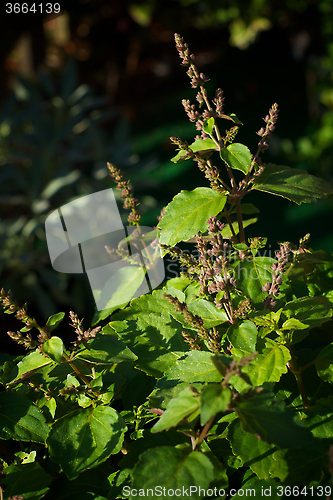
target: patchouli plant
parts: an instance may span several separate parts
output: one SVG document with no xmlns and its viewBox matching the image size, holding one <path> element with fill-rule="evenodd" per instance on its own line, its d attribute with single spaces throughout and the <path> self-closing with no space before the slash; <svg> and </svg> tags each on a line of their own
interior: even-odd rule
<svg viewBox="0 0 333 500">
<path fill-rule="evenodd" d="M 264 236 L 246 238 L 246 228 L 257 221 L 258 208 L 243 200 L 249 192 L 260 191 L 286 198 L 295 203 L 309 203 L 333 193 L 332 186 L 302 170 L 266 163 L 261 159 L 278 119 L 278 105 L 273 103 L 260 130 L 257 150 L 253 155 L 246 146 L 235 141 L 241 121 L 233 114 L 225 114 L 223 92 L 219 88 L 211 101 L 205 87 L 207 77 L 197 70 L 194 56 L 179 35 L 175 35 L 176 47 L 196 94 L 196 105 L 184 100 L 183 105 L 190 121 L 194 123 L 198 132 L 191 145 L 177 137 L 170 138 L 179 150 L 172 161 L 194 161 L 207 180 L 206 186 L 178 193 L 162 212 L 158 225 L 159 237 L 152 247 L 177 260 L 184 271 L 180 276 L 166 281 L 152 292 L 130 300 L 140 283 L 128 283 L 131 293 L 122 305 L 97 314 L 93 325 L 86 329 L 73 311 L 69 316 L 77 337 L 70 347 L 52 333 L 64 318 L 64 312 L 51 316 L 43 328 L 27 313 L 27 305 L 19 306 L 8 292 L 1 291 L 0 299 L 6 313 L 15 315 L 24 325 L 18 332 L 9 332 L 12 339 L 31 350 L 26 356 L 1 355 L 0 432 L 2 473 L 0 491 L 3 498 L 106 500 L 134 498 L 169 498 L 218 499 L 248 497 L 331 496 L 333 463 L 333 255 L 308 248 L 309 234 L 297 242 L 280 241 L 274 255 L 266 256 Z M 116 166 L 109 165 L 110 173 L 121 190 L 125 209 L 130 209 L 129 224 L 137 226 L 137 237 L 145 243 L 147 236 L 140 231 L 138 203 Z M 117 249 L 105 248 L 111 259 L 124 258 L 123 241 Z M 192 254 L 182 250 L 182 241 L 192 245 Z"/>
</svg>

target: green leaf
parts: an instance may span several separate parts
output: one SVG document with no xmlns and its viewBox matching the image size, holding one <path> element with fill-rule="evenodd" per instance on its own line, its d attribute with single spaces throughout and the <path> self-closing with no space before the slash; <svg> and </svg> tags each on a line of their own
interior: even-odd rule
<svg viewBox="0 0 333 500">
<path fill-rule="evenodd" d="M 127 308 L 115 314 L 113 321 L 103 328 L 103 332 L 117 334 L 121 341 L 125 343 L 138 358 L 135 366 L 139 369 L 154 377 L 159 378 L 180 358 L 189 350 L 189 346 L 185 341 L 181 333 L 184 328 L 181 324 L 174 320 L 170 314 L 173 307 L 163 296 L 167 290 L 155 290 L 152 294 L 146 295 L 131 301 L 131 305 Z"/>
<path fill-rule="evenodd" d="M 215 367 L 212 361 L 212 354 L 209 352 L 193 350 L 185 354 L 182 358 L 175 361 L 165 373 L 164 377 L 159 380 L 151 399 L 154 403 L 160 399 L 160 405 L 164 407 L 167 402 L 172 398 L 176 397 L 187 385 L 192 385 L 196 388 L 206 382 L 220 382 L 222 377 Z"/>
<path fill-rule="evenodd" d="M 79 352 L 77 356 L 78 358 L 89 362 L 107 364 L 119 363 L 123 361 L 135 361 L 139 358 L 121 341 L 112 335 L 107 335 L 97 334 L 95 338 L 88 344 L 88 348 Z"/>
<path fill-rule="evenodd" d="M 203 489 L 207 489 L 214 478 L 214 468 L 211 462 L 206 455 L 200 452 L 196 451 L 186 454 L 180 449 L 169 446 L 162 446 L 160 447 L 148 450 L 141 455 L 139 461 L 134 468 L 132 474 L 132 488 L 138 490 L 155 489 L 158 485 L 163 493 L 164 486 L 167 490 L 171 489 L 177 491 L 178 497 L 180 489 L 181 498 L 185 498 L 189 493 L 191 487 L 191 498 L 196 499 L 203 498 L 199 493 L 199 486 Z M 158 491 L 149 498 L 156 500 L 160 497 Z M 132 500 L 137 497 L 131 495 L 128 499 Z M 185 489 L 186 493 L 182 493 Z"/>
<path fill-rule="evenodd" d="M 38 463 L 28 463 L 23 465 L 11 465 L 4 469 L 4 482 L 6 486 L 4 499 L 20 497 L 28 500 L 38 500 L 44 498 L 49 489 L 50 477 Z"/>
<path fill-rule="evenodd" d="M 49 356 L 52 360 L 58 362 L 56 363 L 61 363 L 64 349 L 63 340 L 56 336 L 53 336 L 45 342 L 43 344 L 42 348 L 44 353 Z"/>
<path fill-rule="evenodd" d="M 231 113 L 229 114 L 223 114 L 222 117 L 223 118 L 233 121 L 235 124 L 239 125 L 243 125 L 243 123 L 238 118 L 235 113 Z"/>
<path fill-rule="evenodd" d="M 161 230 L 160 237 L 160 243 L 166 245 L 174 246 L 181 241 L 186 241 L 193 237 L 199 232 L 207 232 L 207 221 L 210 217 L 218 214 L 223 208 L 226 202 L 226 197 L 209 188 L 201 187 L 190 191 L 182 191 L 174 197 L 172 201 L 167 205 L 165 214 L 158 225 Z"/>
<path fill-rule="evenodd" d="M 32 352 L 23 358 L 17 365 L 14 369 L 11 375 L 12 379 L 9 385 L 31 376 L 35 373 L 40 369 L 46 366 L 50 365 L 57 366 L 50 360 L 49 360 L 39 352 L 39 349 L 36 349 L 36 351 Z"/>
<path fill-rule="evenodd" d="M 53 461 L 60 464 L 67 477 L 71 480 L 76 478 L 80 473 L 89 468 L 95 467 L 106 460 L 110 455 L 118 453 L 121 449 L 125 433 L 127 428 L 122 418 L 113 408 L 101 406 L 91 409 L 91 408 L 75 410 L 56 421 L 52 426 L 49 437 L 47 441 L 50 451 L 50 456 Z"/>
<path fill-rule="evenodd" d="M 196 141 L 189 145 L 189 148 L 194 152 L 201 152 L 201 151 L 205 152 L 212 151 L 217 149 L 217 146 L 215 142 L 211 139 L 207 138 L 208 139 L 197 139 Z M 187 155 L 187 151 L 182 149 L 183 150 L 180 150 L 176 156 L 171 159 L 172 162 L 176 163 Z"/>
<path fill-rule="evenodd" d="M 183 420 L 190 415 L 197 411 L 200 407 L 200 400 L 197 394 L 189 387 L 180 392 L 177 397 L 171 400 L 163 414 L 156 424 L 152 427 L 151 432 L 156 433 L 176 426 Z"/>
<path fill-rule="evenodd" d="M 333 193 L 333 187 L 323 180 L 309 174 L 305 171 L 284 166 L 279 166 L 272 164 L 268 164 L 262 174 L 254 180 L 253 189 L 284 197 L 298 204 L 314 202 L 319 198 L 323 198 Z"/>
<path fill-rule="evenodd" d="M 239 244 L 235 244 L 231 245 L 234 246 L 232 247 L 239 251 L 246 251 L 248 249 L 248 245 L 247 245 L 244 243 L 237 243 Z"/>
<path fill-rule="evenodd" d="M 56 500 L 106 500 L 110 489 L 110 484 L 108 480 L 108 476 L 113 473 L 113 468 L 109 462 L 105 462 L 92 470 L 87 470 L 76 479 L 69 481 L 60 476 L 60 481 L 55 483 L 53 486 L 58 487 L 56 491 Z"/>
<path fill-rule="evenodd" d="M 296 319 L 311 328 L 321 326 L 324 322 L 329 321 L 332 316 L 333 312 L 331 308 L 329 300 L 325 297 L 302 297 L 286 303 L 282 310 L 282 315 L 289 319 Z"/>
<path fill-rule="evenodd" d="M 326 381 L 332 384 L 333 382 L 333 344 L 328 344 L 325 348 L 321 350 L 316 359 L 315 364 L 316 369 L 318 374 L 322 380 Z"/>
<path fill-rule="evenodd" d="M 60 312 L 49 317 L 46 324 L 50 329 L 50 331 L 52 331 L 59 325 L 63 318 L 64 318 L 65 314 L 64 312 Z"/>
<path fill-rule="evenodd" d="M 189 311 L 193 314 L 198 316 L 203 319 L 203 326 L 208 329 L 226 322 L 229 320 L 224 310 L 220 310 L 216 308 L 215 304 L 207 300 L 203 299 L 198 299 L 192 301 L 187 304 Z M 188 328 L 193 328 L 186 321 L 182 313 L 171 310 L 170 313 L 175 319 Z M 183 302 L 185 300 L 180 300 Z M 167 292 L 169 293 L 169 289 Z"/>
<path fill-rule="evenodd" d="M 223 229 L 221 233 L 224 238 L 231 238 L 233 235 L 229 226 L 230 225 L 226 225 Z M 257 222 L 259 218 L 250 218 L 252 219 L 244 220 L 243 223 L 243 227 L 244 229 L 249 226 Z M 239 229 L 238 222 L 236 221 L 232 223 L 233 230 L 236 235 L 239 233 Z"/>
<path fill-rule="evenodd" d="M 270 467 L 274 464 L 273 453 L 276 448 L 274 446 L 270 445 L 258 438 L 258 436 L 244 431 L 241 426 L 238 418 L 229 425 L 227 437 L 230 442 L 234 455 L 241 457 L 245 466 L 247 466 L 257 475 L 259 479 L 268 479 L 270 475 Z"/>
<path fill-rule="evenodd" d="M 201 425 L 205 425 L 210 419 L 220 412 L 225 412 L 231 399 L 232 394 L 229 388 L 222 388 L 220 384 L 208 384 L 203 390 L 201 396 L 201 410 L 200 421 Z"/>
<path fill-rule="evenodd" d="M 230 343 L 236 348 L 249 353 L 255 352 L 258 331 L 254 323 L 250 320 L 246 320 L 239 323 L 235 323 L 228 329 L 227 333 Z"/>
<path fill-rule="evenodd" d="M 250 377 L 251 383 L 255 386 L 259 386 L 266 382 L 278 382 L 283 374 L 288 372 L 287 363 L 291 358 L 289 350 L 284 346 L 276 343 L 270 339 L 266 339 L 265 346 L 261 354 L 257 355 L 255 360 L 249 365 L 243 366 L 242 371 Z"/>
<path fill-rule="evenodd" d="M 269 444 L 274 444 L 280 448 L 296 448 L 306 444 L 312 439 L 310 431 L 297 422 L 297 418 L 290 408 L 286 408 L 281 400 L 272 393 L 264 391 L 238 404 L 235 410 L 239 417 L 244 430 L 257 435 L 263 440 Z"/>
<path fill-rule="evenodd" d="M 248 259 L 245 261 L 240 261 L 238 265 L 235 268 L 235 277 L 237 281 L 237 286 L 245 295 L 251 299 L 255 308 L 263 308 L 263 302 L 268 293 L 262 291 L 262 287 L 268 282 L 272 282 L 272 272 L 271 267 L 273 263 L 277 263 L 275 259 L 268 257 L 255 257 L 252 259 Z"/>
<path fill-rule="evenodd" d="M 238 143 L 233 143 L 226 148 L 220 149 L 220 156 L 227 164 L 231 168 L 239 170 L 246 174 L 248 173 L 251 165 L 252 159 L 251 153 L 249 149 L 245 145 Z"/>
<path fill-rule="evenodd" d="M 203 123 L 203 129 L 206 134 L 211 135 L 213 131 L 215 122 L 215 119 L 212 117 L 211 117 Z"/>
<path fill-rule="evenodd" d="M 49 431 L 44 415 L 41 412 L 29 399 L 23 397 L 16 393 L 4 392 L 0 392 L 0 439 L 8 440 L 13 439 L 19 441 L 31 441 L 39 443 L 44 443 L 48 435 Z"/>
<path fill-rule="evenodd" d="M 320 399 L 316 401 L 315 406 L 312 406 L 306 410 L 307 418 L 303 420 L 304 425 L 309 429 L 314 437 L 322 439 L 333 439 L 333 396 L 328 396 L 330 397 Z"/>
<path fill-rule="evenodd" d="M 98 298 L 99 309 L 104 309 L 121 308 L 123 305 L 128 303 L 132 298 L 141 285 L 145 277 L 145 270 L 140 266 L 134 266 L 129 264 L 124 267 L 117 270 L 115 274 L 106 282 L 104 287 Z"/>
</svg>

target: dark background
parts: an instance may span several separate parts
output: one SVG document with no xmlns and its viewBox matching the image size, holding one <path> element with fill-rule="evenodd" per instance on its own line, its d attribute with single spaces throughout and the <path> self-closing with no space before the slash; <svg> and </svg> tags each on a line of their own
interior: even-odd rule
<svg viewBox="0 0 333 500">
<path fill-rule="evenodd" d="M 196 90 L 191 89 L 184 69 L 180 65 L 173 39 L 174 32 L 181 34 L 197 57 L 196 64 L 210 79 L 207 87 L 212 98 L 216 87 L 222 87 L 225 97 L 225 112 L 235 112 L 244 124 L 236 138 L 255 152 L 262 121 L 272 103 L 277 102 L 280 108 L 279 121 L 263 161 L 303 168 L 333 184 L 333 5 L 331 0 L 304 1 L 298 0 L 253 1 L 201 0 L 152 1 L 72 0 L 61 4 L 63 16 L 0 15 L 0 286 L 12 291 L 19 303 L 28 302 L 29 312 L 42 323 L 54 312 L 73 310 L 89 322 L 95 311 L 88 282 L 84 276 L 59 274 L 51 268 L 46 246 L 44 226 L 46 215 L 74 197 L 115 186 L 107 174 L 106 161 L 114 162 L 131 181 L 142 212 L 141 225 L 155 226 L 161 209 L 182 189 L 190 190 L 209 183 L 190 160 L 173 165 L 170 161 L 175 151 L 168 138 L 175 135 L 190 141 L 196 133 L 194 125 L 187 121 L 181 102 L 184 97 L 195 101 Z M 332 198 L 298 206 L 281 198 L 255 193 L 246 199 L 261 210 L 258 223 L 248 228 L 246 236 L 267 236 L 270 249 L 276 249 L 278 240 L 296 242 L 307 233 L 311 233 L 311 248 L 333 252 L 332 216 L 333 212 Z M 8 350 L 6 330 L 18 328 L 15 318 L 1 315 L 1 339 Z"/>
</svg>

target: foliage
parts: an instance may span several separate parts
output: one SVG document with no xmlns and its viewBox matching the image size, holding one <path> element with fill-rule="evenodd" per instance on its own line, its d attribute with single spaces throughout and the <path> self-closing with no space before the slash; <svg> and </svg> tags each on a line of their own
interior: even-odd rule
<svg viewBox="0 0 333 500">
<path fill-rule="evenodd" d="M 235 142 L 239 121 L 235 114 L 224 114 L 223 92 L 218 89 L 213 100 L 209 100 L 205 85 L 207 78 L 197 70 L 187 45 L 176 35 L 176 46 L 194 88 L 198 88 L 199 111 L 187 100 L 183 101 L 185 111 L 200 133 L 190 145 L 176 136 L 170 139 L 179 148 L 174 162 L 194 160 L 211 185 L 176 195 L 163 212 L 158 224 L 163 251 L 177 259 L 186 270 L 180 277 L 169 280 L 152 292 L 105 314 L 106 323 L 85 331 L 76 314 L 69 314 L 78 339 L 69 347 L 52 331 L 60 326 L 64 314 L 58 313 L 41 326 L 2 288 L 0 298 L 6 314 L 13 314 L 25 326 L 9 337 L 31 350 L 28 355 L 18 357 L 2 355 L 0 404 L 2 483 L 3 498 L 100 499 L 171 496 L 199 498 L 225 498 L 233 489 L 237 499 L 248 489 L 258 496 L 268 487 L 273 498 L 301 494 L 331 496 L 333 451 L 332 338 L 333 295 L 332 254 L 308 249 L 309 234 L 297 243 L 282 242 L 274 255 L 267 255 L 266 237 L 246 238 L 245 228 L 257 220 L 242 218 L 258 211 L 255 206 L 242 202 L 247 193 L 261 191 L 286 198 L 296 203 L 310 203 L 333 193 L 333 186 L 301 170 L 264 163 L 261 159 L 277 121 L 278 107 L 274 104 L 265 118 L 265 125 L 258 133 L 259 139 L 257 151 L 253 156 L 245 145 Z M 116 168 L 109 164 L 110 172 L 122 190 L 126 208 L 131 209 L 129 224 L 139 226 L 139 213 L 135 210 L 136 202 Z M 195 244 L 192 254 L 187 254 L 174 244 Z M 232 121 L 231 128 L 221 132 L 220 120 Z M 214 164 L 216 158 L 225 169 L 222 173 Z M 37 338 L 29 332 L 37 330 Z M 122 249 L 113 249 L 119 256 Z"/>
</svg>

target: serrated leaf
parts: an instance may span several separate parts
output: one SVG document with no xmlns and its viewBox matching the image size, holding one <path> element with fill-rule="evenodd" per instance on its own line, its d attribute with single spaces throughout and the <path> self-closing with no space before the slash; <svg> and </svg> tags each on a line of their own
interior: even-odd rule
<svg viewBox="0 0 333 500">
<path fill-rule="evenodd" d="M 46 423 L 46 419 L 39 409 L 28 399 L 21 396 L 19 394 L 7 392 L 0 392 L 0 439 L 8 440 L 12 439 L 20 441 L 31 441 L 39 443 L 44 443 L 49 433 L 49 429 Z"/>
<path fill-rule="evenodd" d="M 241 426 L 238 418 L 229 425 L 227 437 L 230 442 L 234 455 L 242 458 L 245 466 L 249 466 L 259 479 L 268 479 L 270 475 L 270 467 L 274 464 L 273 453 L 276 448 L 259 439 L 256 435 L 244 431 Z"/>
<path fill-rule="evenodd" d="M 122 417 L 112 408 L 104 406 L 99 406 L 95 408 L 80 409 L 70 412 L 56 421 L 52 427 L 47 442 L 50 452 L 50 456 L 53 461 L 60 464 L 68 479 L 72 480 L 79 476 L 80 473 L 89 468 L 95 467 L 106 460 L 110 455 L 118 453 L 121 449 L 125 433 L 127 429 Z"/>
<path fill-rule="evenodd" d="M 222 388 L 220 384 L 210 384 L 203 388 L 201 395 L 201 406 L 200 421 L 201 425 L 205 425 L 210 419 L 220 412 L 225 412 L 231 399 L 232 394 L 230 388 Z"/>
<path fill-rule="evenodd" d="M 240 261 L 238 265 L 235 268 L 235 277 L 237 281 L 237 286 L 246 296 L 250 298 L 255 308 L 263 308 L 263 302 L 267 294 L 262 288 L 266 283 L 272 281 L 272 272 L 271 267 L 273 263 L 277 263 L 275 259 L 268 257 L 255 257 L 252 259 L 248 259 L 245 261 Z"/>
<path fill-rule="evenodd" d="M 312 437 L 310 431 L 297 422 L 296 417 L 293 413 L 290 408 L 286 408 L 281 400 L 272 393 L 264 391 L 238 404 L 235 410 L 240 419 L 243 429 L 248 432 L 258 435 L 263 440 L 269 444 L 273 444 L 281 448 L 297 448 L 311 441 Z"/>
<path fill-rule="evenodd" d="M 200 399 L 196 393 L 189 387 L 179 393 L 177 397 L 171 400 L 163 414 L 156 424 L 152 427 L 151 432 L 154 433 L 160 432 L 171 428 L 176 426 L 183 420 L 190 415 L 197 411 L 200 407 Z"/>
<path fill-rule="evenodd" d="M 231 344 L 238 349 L 250 353 L 255 352 L 256 343 L 258 334 L 257 329 L 254 323 L 249 320 L 245 320 L 240 323 L 236 323 L 230 326 L 227 332 L 228 337 Z"/>
<path fill-rule="evenodd" d="M 322 380 L 326 381 L 332 384 L 333 382 L 333 344 L 328 344 L 325 348 L 321 350 L 316 359 L 315 364 L 316 369 L 318 374 Z"/>
<path fill-rule="evenodd" d="M 29 463 L 21 465 L 11 465 L 4 470 L 5 477 L 4 478 L 4 482 L 6 486 L 5 499 L 10 498 L 18 497 L 30 500 L 38 500 L 44 498 L 49 489 L 50 477 L 40 465 L 37 463 Z"/>
<path fill-rule="evenodd" d="M 131 300 L 141 285 L 145 277 L 145 271 L 143 267 L 130 265 L 128 265 L 117 270 L 115 274 L 106 282 L 100 295 L 98 298 L 99 309 L 107 309 L 120 308 Z"/>
<path fill-rule="evenodd" d="M 158 226 L 161 230 L 160 237 L 160 244 L 173 246 L 182 241 L 187 241 L 199 232 L 206 232 L 208 226 L 207 221 L 210 217 L 216 215 L 223 210 L 226 201 L 226 197 L 209 188 L 202 187 L 189 191 L 182 191 L 174 197 L 172 201 L 167 205 L 165 214 L 160 221 Z"/>
<path fill-rule="evenodd" d="M 285 346 L 275 343 L 272 339 L 267 339 L 265 343 L 265 347 L 262 352 L 263 353 L 257 355 L 255 360 L 252 361 L 250 365 L 244 366 L 241 370 L 250 377 L 251 383 L 255 386 L 259 386 L 266 382 L 278 382 L 283 374 L 288 372 L 287 363 L 291 358 L 290 351 Z"/>
<path fill-rule="evenodd" d="M 289 319 L 296 319 L 307 325 L 311 328 L 321 326 L 323 322 L 329 321 L 332 316 L 332 311 L 329 300 L 325 297 L 302 297 L 286 303 L 282 310 L 282 315 Z"/>
<path fill-rule="evenodd" d="M 131 301 L 131 305 L 125 309 L 115 314 L 114 319 L 108 326 L 103 328 L 103 332 L 117 334 L 121 341 L 125 343 L 138 358 L 135 366 L 139 369 L 159 379 L 173 365 L 175 361 L 183 356 L 183 354 L 189 350 L 189 346 L 185 341 L 181 333 L 184 328 L 181 324 L 174 320 L 170 314 L 173 307 L 163 296 L 168 290 L 155 290 L 152 294 L 146 295 Z"/>
<path fill-rule="evenodd" d="M 65 314 L 64 312 L 60 312 L 49 317 L 46 324 L 50 329 L 51 333 L 58 325 L 62 320 L 64 318 Z"/>
<path fill-rule="evenodd" d="M 315 406 L 312 406 L 306 410 L 307 418 L 303 420 L 304 425 L 309 429 L 314 437 L 322 439 L 333 439 L 333 396 L 328 396 L 330 397 L 320 399 L 316 401 Z"/>
<path fill-rule="evenodd" d="M 56 336 L 53 336 L 45 342 L 43 344 L 42 348 L 44 353 L 52 359 L 52 360 L 58 362 L 56 363 L 61 363 L 64 349 L 64 345 L 62 339 Z"/>
<path fill-rule="evenodd" d="M 114 336 L 97 334 L 95 338 L 88 344 L 88 348 L 78 353 L 77 357 L 83 360 L 95 363 L 111 364 L 115 363 L 119 363 L 123 361 L 136 361 L 138 358 L 125 344 Z"/>
<path fill-rule="evenodd" d="M 272 164 L 268 164 L 262 174 L 254 180 L 253 189 L 284 197 L 298 204 L 314 202 L 319 198 L 323 198 L 333 193 L 333 187 L 323 180 L 309 174 L 303 170 L 291 168 L 287 166 L 280 166 Z"/>
<path fill-rule="evenodd" d="M 192 486 L 192 491 L 191 498 L 196 499 L 203 498 L 199 493 L 199 486 L 203 489 L 207 489 L 214 478 L 214 468 L 211 462 L 207 456 L 201 452 L 195 451 L 188 454 L 179 449 L 169 446 L 162 446 L 160 447 L 148 450 L 140 455 L 139 461 L 134 468 L 132 474 L 132 489 L 138 490 L 143 489 L 145 492 L 148 488 L 154 491 L 156 486 L 163 488 L 183 491 L 184 489 L 188 492 Z M 158 491 L 150 497 L 153 500 L 160 498 Z M 132 500 L 137 497 L 131 495 L 128 499 Z"/>
<path fill-rule="evenodd" d="M 252 156 L 250 151 L 245 145 L 238 143 L 234 143 L 220 150 L 220 156 L 227 164 L 231 168 L 239 170 L 246 174 L 248 173 L 251 165 L 252 160 Z"/>
</svg>

